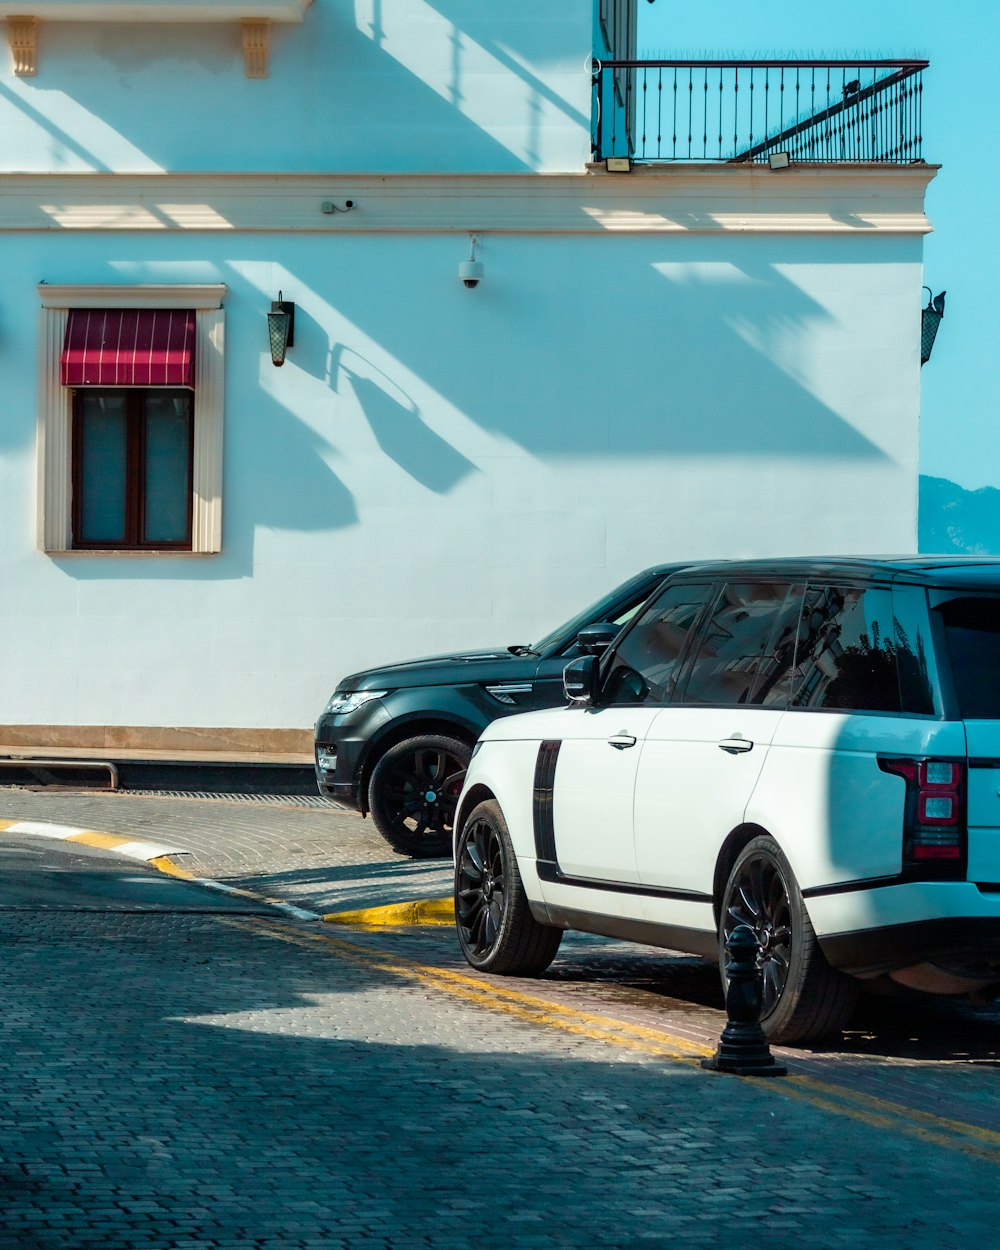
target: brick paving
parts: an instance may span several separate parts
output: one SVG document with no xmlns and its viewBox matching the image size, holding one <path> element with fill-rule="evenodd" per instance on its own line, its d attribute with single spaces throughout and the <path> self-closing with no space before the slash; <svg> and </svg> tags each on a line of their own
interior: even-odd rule
<svg viewBox="0 0 1000 1250">
<path fill-rule="evenodd" d="M 197 875 L 221 880 L 282 898 L 317 912 L 349 910 L 450 894 L 451 870 L 448 860 L 416 861 L 396 854 L 375 831 L 370 821 L 347 809 L 303 807 L 292 802 L 233 802 L 223 799 L 138 796 L 127 793 L 40 792 L 14 787 L 0 787 L 0 818 L 60 823 L 110 833 L 127 834 L 180 847 L 186 854 L 176 861 Z"/>
<path fill-rule="evenodd" d="M 838 1247 L 886 1238 L 901 1248 L 948 1247 L 973 1237 L 990 1245 L 995 1163 L 794 1104 L 778 1091 L 757 1091 L 723 1105 L 708 1076 L 445 1001 L 431 989 L 380 983 L 378 975 L 207 921 L 93 920 L 91 929 L 17 934 L 6 916 L 0 933 L 0 1214 L 11 1195 L 24 1221 L 11 1232 L 0 1215 L 0 1249 L 100 1244 L 107 1247 L 299 1247 L 459 1245 L 504 1246 L 733 1245 L 725 1224 L 749 1245 Z M 450 865 L 396 857 L 355 813 L 288 804 L 7 789 L 0 790 L 0 818 L 41 820 L 166 841 L 185 849 L 190 869 L 326 912 L 449 893 Z M 1000 1014 L 941 1005 L 925 1011 L 890 1005 L 861 1020 L 837 1050 L 795 1052 L 792 1070 L 994 1133 L 1000 1130 L 995 1070 L 1000 1058 Z M 525 992 L 704 1042 L 717 1037 L 721 1019 L 716 975 L 695 959 L 571 935 L 544 982 L 513 982 Z M 352 939 L 444 967 L 462 967 L 450 930 L 423 930 Z M 417 1178 L 431 1157 L 457 1185 L 456 1153 L 470 1132 L 475 1143 L 464 1196 L 436 1189 L 440 1168 L 423 1181 L 434 1202 L 421 1199 Z M 152 1102 L 145 1112 L 159 1127 L 138 1133 L 131 1121 L 128 1056 L 134 1053 L 140 1090 L 161 1096 L 166 1133 Z M 110 1097 L 120 1119 L 105 1125 L 100 1108 L 60 1080 L 40 1091 L 33 1064 L 90 1089 L 93 1056 L 96 1100 Z M 200 1189 L 201 1170 L 212 1153 L 205 1118 L 219 1123 L 226 1168 Z M 343 1158 L 360 1150 L 364 1196 L 344 1197 Z M 233 1223 L 250 1190 L 250 1211 L 273 1200 L 285 1211 Z M 527 1205 L 505 1173 L 509 1157 L 531 1178 Z M 950 1199 L 944 1212 L 917 1181 L 921 1168 Z M 301 1070 L 315 1061 L 334 1084 L 327 1121 L 322 1080 Z M 504 1178 L 497 1188 L 485 1141 L 491 1124 Z M 190 1102 L 174 1090 L 194 1085 L 206 1107 L 189 1125 Z M 594 1187 L 566 1174 L 577 1155 L 594 1171 Z M 23 1090 L 42 1097 L 49 1118 L 27 1115 Z M 738 1200 L 747 1166 L 756 1192 L 748 1209 Z M 348 1081 L 340 1063 L 367 1074 L 371 1088 Z M 597 1210 L 567 1215 L 556 1196 Z M 103 985 L 78 1010 L 79 985 Z M 449 1082 L 454 1050 L 466 1086 Z M 488 1088 L 512 1100 L 499 1117 Z M 33 984 L 53 976 L 64 999 Z M 303 1112 L 277 1112 L 280 1091 Z M 99 1026 L 82 1018 L 107 998 Z M 81 1240 L 76 1231 L 81 1202 L 89 1212 Z M 376 1159 L 390 1162 L 380 1194 Z M 272 1139 L 281 1125 L 302 1142 Z M 66 1216 L 54 1225 L 39 1213 L 51 1209 Z M 263 1061 L 287 1065 L 262 1077 Z M 163 1060 L 147 1033 L 172 1054 Z M 423 1147 L 426 1117 L 435 1126 Z"/>
<path fill-rule="evenodd" d="M 957 1250 L 968 1243 L 993 1244 L 996 1163 L 835 1116 L 788 1096 L 781 1082 L 746 1082 L 485 1011 L 331 950 L 273 938 L 271 923 L 190 915 L 0 915 L 0 1250 L 368 1250 L 528 1250 L 764 1246 L 771 1250 L 838 1250 L 887 1243 L 901 1250 Z M 290 938 L 310 930 L 286 925 Z"/>
</svg>

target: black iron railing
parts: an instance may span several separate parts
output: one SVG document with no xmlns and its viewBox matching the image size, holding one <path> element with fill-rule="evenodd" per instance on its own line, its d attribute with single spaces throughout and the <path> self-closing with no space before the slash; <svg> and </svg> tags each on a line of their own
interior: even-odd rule
<svg viewBox="0 0 1000 1250">
<path fill-rule="evenodd" d="M 861 60 L 840 61 L 594 61 L 594 151 L 596 161 L 622 155 L 641 162 L 766 162 L 773 153 L 786 151 L 791 161 L 908 163 L 922 160 L 922 73 L 929 63 L 923 60 Z"/>
</svg>

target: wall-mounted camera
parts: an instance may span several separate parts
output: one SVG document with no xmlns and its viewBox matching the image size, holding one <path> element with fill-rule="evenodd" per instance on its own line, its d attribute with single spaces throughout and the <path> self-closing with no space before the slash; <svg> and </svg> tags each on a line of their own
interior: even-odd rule
<svg viewBox="0 0 1000 1250">
<path fill-rule="evenodd" d="M 482 262 L 477 259 L 476 252 L 480 242 L 477 236 L 470 235 L 470 253 L 468 259 L 460 263 L 458 270 L 458 275 L 464 286 L 470 289 L 477 287 L 484 277 L 484 267 Z"/>
</svg>

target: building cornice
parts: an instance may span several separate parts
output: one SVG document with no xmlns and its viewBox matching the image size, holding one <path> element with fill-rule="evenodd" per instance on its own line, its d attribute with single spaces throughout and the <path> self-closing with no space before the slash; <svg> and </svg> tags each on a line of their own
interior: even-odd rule
<svg viewBox="0 0 1000 1250">
<path fill-rule="evenodd" d="M 924 194 L 938 167 L 922 164 L 907 166 L 800 166 L 779 172 L 748 165 L 646 167 L 616 176 L 594 168 L 580 174 L 552 174 L 52 173 L 0 173 L 0 231 L 67 231 L 399 233 L 481 232 L 563 234 L 707 234 L 730 233 L 856 234 L 863 233 L 924 234 L 931 229 L 924 210 Z"/>
<path fill-rule="evenodd" d="M 142 23 L 163 22 L 178 24 L 213 22 L 238 22 L 242 19 L 252 19 L 300 23 L 313 0 L 13 0 L 0 0 L 0 17 L 9 19 L 28 16 L 45 21 Z"/>
</svg>

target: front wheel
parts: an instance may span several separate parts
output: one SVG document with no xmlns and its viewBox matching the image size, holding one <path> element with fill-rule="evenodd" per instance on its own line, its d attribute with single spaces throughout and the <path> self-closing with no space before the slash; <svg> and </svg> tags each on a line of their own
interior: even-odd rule
<svg viewBox="0 0 1000 1250">
<path fill-rule="evenodd" d="M 466 768 L 471 756 L 471 747 L 460 739 L 439 735 L 424 735 L 407 739 L 389 748 L 377 763 L 370 778 L 368 796 L 369 807 L 376 829 L 397 852 L 416 858 L 444 857 L 451 854 L 455 810 Z"/>
<path fill-rule="evenodd" d="M 727 989 L 725 941 L 738 925 L 747 925 L 754 931 L 759 947 L 757 961 L 762 977 L 761 1024 L 768 1038 L 779 1043 L 808 1042 L 843 1030 L 853 1011 L 859 994 L 857 981 L 829 966 L 821 951 L 804 904 L 802 895 L 785 855 L 771 837 L 764 835 L 753 838 L 735 860 L 723 895 L 719 939 L 723 989 Z"/>
<path fill-rule="evenodd" d="M 560 945 L 563 930 L 541 924 L 532 916 L 503 814 L 498 804 L 491 800 L 479 804 L 466 820 L 457 845 L 455 876 L 455 908 L 459 942 L 467 961 L 478 970 L 508 975 L 537 976 L 549 966 Z"/>
</svg>

